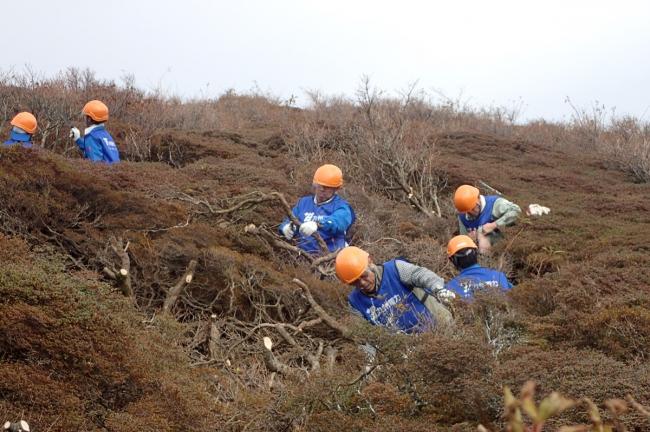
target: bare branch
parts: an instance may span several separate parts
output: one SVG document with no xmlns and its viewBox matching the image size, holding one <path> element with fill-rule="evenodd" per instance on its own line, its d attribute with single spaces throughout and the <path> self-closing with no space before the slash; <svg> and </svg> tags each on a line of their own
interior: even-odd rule
<svg viewBox="0 0 650 432">
<path fill-rule="evenodd" d="M 129 242 L 124 243 L 123 239 L 121 237 L 117 238 L 112 236 L 109 241 L 110 246 L 113 251 L 120 259 L 121 266 L 119 271 L 113 272 L 115 276 L 113 279 L 116 280 L 123 294 L 129 297 L 133 297 L 132 284 L 130 270 L 130 259 L 128 252 Z M 110 268 L 108 273 L 105 271 L 106 275 L 110 273 Z"/>
<path fill-rule="evenodd" d="M 243 229 L 247 233 L 254 234 L 260 236 L 270 243 L 274 247 L 290 251 L 308 260 L 313 268 L 325 276 L 330 276 L 331 272 L 324 268 L 323 264 L 333 260 L 338 253 L 338 250 L 319 257 L 315 257 L 301 249 L 285 241 L 262 227 L 257 227 L 253 224 L 249 224 Z"/>
<path fill-rule="evenodd" d="M 263 351 L 264 361 L 266 366 L 269 371 L 278 373 L 289 376 L 294 376 L 299 377 L 303 371 L 297 368 L 293 368 L 278 360 L 275 356 L 272 351 L 272 342 L 270 338 L 264 336 L 263 341 Z"/>
<path fill-rule="evenodd" d="M 307 285 L 296 277 L 293 281 L 296 285 L 300 287 L 303 293 L 318 316 L 330 327 L 340 333 L 342 337 L 350 340 L 354 340 L 351 330 L 346 326 L 339 322 L 325 311 L 316 301 L 313 297 Z"/>
<path fill-rule="evenodd" d="M 239 198 L 244 198 L 232 206 L 224 209 L 217 209 L 211 204 L 207 200 L 198 198 L 182 193 L 178 199 L 197 205 L 203 206 L 213 215 L 225 215 L 244 208 L 249 208 L 264 202 L 276 200 L 280 201 L 288 217 L 295 226 L 300 226 L 300 222 L 293 213 L 291 207 L 282 193 L 276 192 L 264 193 L 260 191 L 254 191 Z M 329 253 L 329 248 L 318 232 L 312 234 L 318 243 L 323 253 Z"/>
<path fill-rule="evenodd" d="M 193 278 L 195 270 L 196 270 L 197 262 L 196 260 L 192 259 L 188 265 L 187 269 L 183 275 L 174 286 L 170 289 L 164 302 L 163 309 L 163 314 L 169 314 L 172 308 L 176 302 L 181 292 L 186 285 L 190 284 Z"/>
</svg>

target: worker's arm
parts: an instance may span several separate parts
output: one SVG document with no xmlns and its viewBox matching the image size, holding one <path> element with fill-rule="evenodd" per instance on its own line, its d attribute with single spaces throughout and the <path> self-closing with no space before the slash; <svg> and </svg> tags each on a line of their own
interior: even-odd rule
<svg viewBox="0 0 650 432">
<path fill-rule="evenodd" d="M 467 229 L 460 219 L 461 218 L 458 218 L 459 228 L 459 234 L 462 235 L 467 235 L 468 232 Z"/>
<path fill-rule="evenodd" d="M 87 135 L 80 138 L 76 141 L 78 146 L 84 153 L 85 158 L 96 162 L 99 161 L 103 161 L 102 152 L 102 143 L 91 135 Z"/>
<path fill-rule="evenodd" d="M 352 211 L 349 205 L 346 204 L 336 210 L 329 216 L 323 218 L 320 222 L 320 226 L 322 230 L 330 235 L 335 235 L 345 233 L 352 223 L 353 216 L 352 215 Z"/>
<path fill-rule="evenodd" d="M 497 228 L 502 228 L 514 224 L 517 220 L 520 214 L 521 214 L 521 210 L 519 206 L 503 198 L 499 198 L 495 201 L 492 213 L 492 215 L 496 224 Z"/>
<path fill-rule="evenodd" d="M 396 260 L 396 265 L 401 282 L 410 287 L 419 287 L 430 291 L 434 294 L 444 289 L 444 279 L 439 276 L 429 269 L 401 260 Z"/>
<path fill-rule="evenodd" d="M 81 137 L 77 139 L 76 138 L 75 142 L 79 149 L 83 152 L 85 152 L 85 142 L 84 137 Z"/>
</svg>

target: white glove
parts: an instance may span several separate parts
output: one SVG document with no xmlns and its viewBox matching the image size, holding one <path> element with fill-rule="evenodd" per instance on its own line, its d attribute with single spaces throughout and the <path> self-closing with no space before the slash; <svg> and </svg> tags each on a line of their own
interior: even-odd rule
<svg viewBox="0 0 650 432">
<path fill-rule="evenodd" d="M 305 222 L 300 225 L 299 230 L 302 235 L 306 237 L 313 235 L 318 229 L 318 224 L 314 221 L 308 221 L 310 222 Z"/>
<path fill-rule="evenodd" d="M 291 240 L 295 234 L 292 223 L 288 223 L 284 225 L 281 230 L 284 236 L 287 240 Z"/>
<path fill-rule="evenodd" d="M 70 128 L 70 132 L 69 137 L 74 139 L 75 141 L 79 139 L 81 135 L 79 129 L 75 127 Z"/>
<path fill-rule="evenodd" d="M 442 289 L 437 292 L 438 297 L 441 299 L 446 300 L 450 300 L 455 298 L 456 296 L 454 292 L 450 290 L 444 289 Z"/>
<path fill-rule="evenodd" d="M 545 215 L 550 213 L 550 208 L 536 204 L 530 204 L 526 210 L 526 214 L 530 216 L 540 216 Z"/>
</svg>

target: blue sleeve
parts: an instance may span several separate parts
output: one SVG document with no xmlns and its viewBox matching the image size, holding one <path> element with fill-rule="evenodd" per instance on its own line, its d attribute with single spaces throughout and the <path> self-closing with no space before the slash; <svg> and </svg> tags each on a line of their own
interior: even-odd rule
<svg viewBox="0 0 650 432">
<path fill-rule="evenodd" d="M 83 137 L 79 137 L 75 142 L 80 150 L 83 152 L 85 152 L 85 138 Z"/>
<path fill-rule="evenodd" d="M 446 283 L 444 288 L 447 290 L 455 292 L 459 291 L 458 290 L 458 284 L 456 278 L 453 278 Z"/>
<path fill-rule="evenodd" d="M 353 219 L 352 211 L 349 205 L 346 204 L 335 211 L 328 217 L 324 218 L 321 222 L 321 229 L 328 234 L 333 235 L 341 234 L 346 232 L 352 223 Z"/>
<path fill-rule="evenodd" d="M 511 289 L 513 286 L 504 273 L 500 273 L 501 278 L 500 283 L 503 289 Z"/>
<path fill-rule="evenodd" d="M 103 161 L 103 156 L 102 143 L 91 135 L 88 135 L 83 138 L 79 139 L 83 141 L 83 146 L 84 156 L 88 159 L 95 161 Z"/>
</svg>

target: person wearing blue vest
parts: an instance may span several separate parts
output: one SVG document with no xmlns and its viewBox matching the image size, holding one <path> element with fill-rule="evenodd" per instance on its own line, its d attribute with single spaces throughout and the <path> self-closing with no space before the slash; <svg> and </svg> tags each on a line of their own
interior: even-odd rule
<svg viewBox="0 0 650 432">
<path fill-rule="evenodd" d="M 452 325 L 452 317 L 450 311 L 440 302 L 440 298 L 454 295 L 445 291 L 443 279 L 431 271 L 398 258 L 386 262 L 380 265 L 375 265 L 367 252 L 357 247 L 349 246 L 340 251 L 336 257 L 335 268 L 337 276 L 343 283 L 354 286 L 353 291 L 349 294 L 348 301 L 353 310 L 374 325 L 380 325 L 396 331 L 408 333 L 416 333 L 441 325 Z"/>
<path fill-rule="evenodd" d="M 458 213 L 460 235 L 467 235 L 478 242 L 478 249 L 480 253 L 488 253 L 492 245 L 502 237 L 503 228 L 514 224 L 521 213 L 520 207 L 500 196 L 495 195 L 485 196 L 481 195 L 479 189 L 470 185 L 462 185 L 456 189 L 454 196 L 454 204 Z"/>
<path fill-rule="evenodd" d="M 13 146 L 18 145 L 24 148 L 31 148 L 33 145 L 32 140 L 32 136 L 35 132 L 37 128 L 37 121 L 34 115 L 28 112 L 21 112 L 14 116 L 10 123 L 12 126 L 11 134 L 9 139 L 3 143 L 6 146 Z"/>
<path fill-rule="evenodd" d="M 71 128 L 70 135 L 83 153 L 84 157 L 96 162 L 102 162 L 110 164 L 116 163 L 120 161 L 119 151 L 112 136 L 106 131 L 104 123 L 109 119 L 109 112 L 108 108 L 103 102 L 96 100 L 91 100 L 83 108 L 82 112 L 85 117 L 86 127 L 83 138 L 79 129 L 75 127 Z"/>
<path fill-rule="evenodd" d="M 447 254 L 449 259 L 460 273 L 460 274 L 446 283 L 445 288 L 461 298 L 466 299 L 472 298 L 476 292 L 483 290 L 510 290 L 513 286 L 508 280 L 505 274 L 496 270 L 482 267 L 478 263 L 478 248 L 474 241 L 468 236 L 464 235 L 460 235 L 452 238 L 449 242 L 447 248 Z"/>
<path fill-rule="evenodd" d="M 295 226 L 288 217 L 280 224 L 279 230 L 288 241 L 296 238 L 298 247 L 311 254 L 317 254 L 322 252 L 317 241 L 313 236 L 317 232 L 325 242 L 330 252 L 346 247 L 346 234 L 356 218 L 355 214 L 348 202 L 336 193 L 343 184 L 343 173 L 336 165 L 326 164 L 317 169 L 313 178 L 313 194 L 301 198 L 292 210 L 293 215 L 297 218 L 301 225 Z"/>
</svg>

